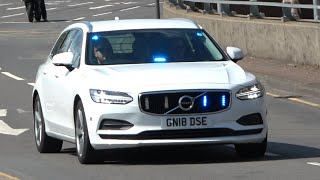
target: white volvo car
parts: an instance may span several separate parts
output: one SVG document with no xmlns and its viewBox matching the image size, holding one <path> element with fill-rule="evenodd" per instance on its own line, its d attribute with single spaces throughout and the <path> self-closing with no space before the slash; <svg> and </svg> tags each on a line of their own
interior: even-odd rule
<svg viewBox="0 0 320 180">
<path fill-rule="evenodd" d="M 240 155 L 258 157 L 265 154 L 267 143 L 267 111 L 264 98 L 265 92 L 263 87 L 253 74 L 245 71 L 235 62 L 243 58 L 242 50 L 234 47 L 227 47 L 225 52 L 202 27 L 187 19 L 148 19 L 143 20 L 117 20 L 98 22 L 82 22 L 71 25 L 64 29 L 57 40 L 46 61 L 39 67 L 33 92 L 34 122 L 34 128 L 36 147 L 40 153 L 61 151 L 63 141 L 71 142 L 76 144 L 76 152 L 80 163 L 90 163 L 100 159 L 96 157 L 96 150 L 137 147 L 142 146 L 196 145 L 203 144 L 235 144 L 235 149 Z M 103 61 L 99 61 L 100 55 L 104 55 Z M 102 43 L 97 47 L 98 41 Z"/>
</svg>

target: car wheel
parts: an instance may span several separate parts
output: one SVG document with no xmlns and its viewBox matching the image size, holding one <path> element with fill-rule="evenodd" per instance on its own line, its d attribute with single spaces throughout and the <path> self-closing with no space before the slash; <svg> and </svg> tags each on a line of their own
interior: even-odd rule
<svg viewBox="0 0 320 180">
<path fill-rule="evenodd" d="M 33 110 L 34 120 L 34 133 L 36 146 L 39 152 L 42 153 L 51 153 L 60 152 L 62 147 L 63 141 L 61 140 L 55 139 L 51 137 L 48 136 L 45 131 L 45 126 L 43 114 L 40 99 L 38 95 L 35 100 L 33 105 L 34 111 Z"/>
<path fill-rule="evenodd" d="M 235 148 L 237 152 L 240 156 L 247 157 L 263 157 L 266 151 L 267 145 L 267 137 L 263 140 L 264 141 L 260 143 L 256 143 L 240 144 L 235 144 Z"/>
<path fill-rule="evenodd" d="M 33 17 L 34 19 L 33 15 L 34 17 L 33 8 L 33 4 L 29 2 L 27 5 L 27 9 L 25 10 L 27 10 L 27 14 L 29 22 L 33 22 Z"/>
<path fill-rule="evenodd" d="M 83 105 L 81 101 L 80 100 L 77 104 L 75 114 L 75 127 L 76 147 L 76 152 L 80 163 L 85 164 L 94 163 L 98 162 L 98 157 L 97 153 L 91 145 L 89 138 L 86 120 Z"/>
</svg>

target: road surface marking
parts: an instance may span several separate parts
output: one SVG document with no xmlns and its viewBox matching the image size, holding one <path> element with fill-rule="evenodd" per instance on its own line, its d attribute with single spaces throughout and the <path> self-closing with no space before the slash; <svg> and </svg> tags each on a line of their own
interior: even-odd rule
<svg viewBox="0 0 320 180">
<path fill-rule="evenodd" d="M 104 6 L 92 7 L 88 8 L 92 10 L 95 9 L 99 9 L 107 7 L 110 7 L 114 5 L 102 5 Z"/>
<path fill-rule="evenodd" d="M 6 117 L 7 113 L 7 109 L 0 109 L 0 117 Z"/>
<path fill-rule="evenodd" d="M 26 24 L 30 22 L 28 22 L 0 22 L 0 24 Z"/>
<path fill-rule="evenodd" d="M 26 83 L 30 85 L 30 86 L 34 86 L 36 84 L 34 83 Z"/>
<path fill-rule="evenodd" d="M 135 9 L 140 7 L 141 6 L 137 6 L 133 7 L 120 10 L 121 11 L 125 11 Z"/>
<path fill-rule="evenodd" d="M 73 19 L 73 21 L 78 21 L 84 19 L 85 19 L 85 17 L 81 17 L 79 18 Z"/>
<path fill-rule="evenodd" d="M 4 121 L 0 120 L 0 134 L 12 135 L 17 136 L 24 132 L 28 130 L 29 129 L 14 129 L 7 125 Z"/>
<path fill-rule="evenodd" d="M 56 8 L 57 7 L 53 8 L 45 9 L 48 11 L 58 9 Z"/>
<path fill-rule="evenodd" d="M 132 4 L 136 4 L 138 2 L 122 2 L 123 4 L 128 5 Z"/>
<path fill-rule="evenodd" d="M 152 6 L 156 4 L 154 3 L 150 3 L 152 4 L 148 4 L 148 6 Z"/>
<path fill-rule="evenodd" d="M 1 72 L 2 74 L 7 75 L 7 76 L 12 78 L 16 80 L 25 80 L 23 79 L 8 72 Z"/>
<path fill-rule="evenodd" d="M 11 8 L 7 8 L 7 10 L 13 10 L 25 8 L 25 6 L 21 6 L 19 7 Z"/>
<path fill-rule="evenodd" d="M 265 155 L 274 157 L 278 157 L 281 156 L 281 155 L 273 153 L 267 152 L 266 151 Z"/>
<path fill-rule="evenodd" d="M 106 12 L 108 13 L 104 13 L 93 15 L 94 17 L 99 16 L 110 14 L 113 12 Z"/>
<path fill-rule="evenodd" d="M 2 172 L 0 172 L 0 177 L 3 177 L 8 180 L 21 180 L 19 178 L 12 176 Z"/>
<path fill-rule="evenodd" d="M 307 162 L 307 164 L 316 166 L 320 166 L 320 163 L 316 162 Z"/>
<path fill-rule="evenodd" d="M 72 4 L 67 6 L 72 7 L 84 5 L 91 4 L 95 2 L 86 2 L 86 3 Z"/>
<path fill-rule="evenodd" d="M 297 98 L 287 98 L 290 100 L 302 103 L 312 106 L 316 107 L 320 107 L 320 104 L 318 104 L 311 102 L 307 101 Z"/>
<path fill-rule="evenodd" d="M 28 113 L 32 113 L 32 111 L 26 111 L 22 109 L 16 109 L 16 110 L 19 114 Z"/>
<path fill-rule="evenodd" d="M 20 14 L 15 14 L 4 16 L 0 17 L 2 18 L 6 18 L 10 17 L 19 16 L 24 14 L 26 13 L 18 13 Z"/>
<path fill-rule="evenodd" d="M 14 3 L 8 3 L 6 4 L 0 4 L 0 8 L 2 6 L 5 6 L 13 4 Z"/>
<path fill-rule="evenodd" d="M 268 93 L 268 91 L 266 94 L 271 96 L 274 97 L 278 97 L 280 96 L 272 93 Z"/>
<path fill-rule="evenodd" d="M 316 107 L 320 107 L 320 104 L 315 103 L 307 101 L 297 98 L 288 98 L 288 100 L 299 102 L 305 104 Z M 274 97 L 280 97 L 282 96 L 270 93 L 266 93 L 266 94 L 271 96 Z"/>
</svg>

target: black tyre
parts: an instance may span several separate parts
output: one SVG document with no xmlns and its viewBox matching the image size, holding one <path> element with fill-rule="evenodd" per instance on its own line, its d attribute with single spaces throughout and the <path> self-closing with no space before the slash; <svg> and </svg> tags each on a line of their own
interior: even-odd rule
<svg viewBox="0 0 320 180">
<path fill-rule="evenodd" d="M 45 131 L 45 124 L 43 115 L 42 110 L 41 104 L 39 96 L 37 96 L 34 102 L 33 106 L 34 126 L 34 131 L 35 141 L 37 149 L 40 153 L 53 153 L 60 152 L 62 147 L 63 141 L 56 139 L 53 138 L 48 136 Z"/>
<path fill-rule="evenodd" d="M 255 158 L 259 157 L 263 157 L 266 151 L 267 145 L 267 136 L 261 143 L 257 143 L 239 144 L 235 144 L 235 148 L 237 152 L 240 156 L 247 157 L 251 157 Z"/>
<path fill-rule="evenodd" d="M 79 101 L 76 106 L 75 112 L 75 128 L 76 148 L 76 153 L 80 163 L 85 164 L 96 163 L 100 161 L 97 153 L 91 145 L 89 138 L 86 120 L 85 114 L 82 102 L 80 101 Z"/>
<path fill-rule="evenodd" d="M 33 3 L 29 2 L 28 4 L 27 2 L 26 8 L 28 19 L 29 22 L 33 22 L 34 12 L 33 13 L 34 6 L 33 8 Z"/>
</svg>

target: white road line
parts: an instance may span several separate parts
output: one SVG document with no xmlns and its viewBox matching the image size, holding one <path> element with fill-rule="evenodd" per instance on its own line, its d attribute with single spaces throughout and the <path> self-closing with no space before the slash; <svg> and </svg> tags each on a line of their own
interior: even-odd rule
<svg viewBox="0 0 320 180">
<path fill-rule="evenodd" d="M 14 10 L 21 9 L 25 8 L 25 6 L 21 6 L 19 7 L 11 8 L 7 8 L 7 10 Z"/>
<path fill-rule="evenodd" d="M 113 13 L 111 12 L 106 12 L 108 13 L 104 13 L 93 15 L 95 17 L 105 15 Z"/>
<path fill-rule="evenodd" d="M 119 10 L 121 11 L 125 11 L 135 9 L 140 7 L 141 6 L 135 6 L 135 7 Z"/>
<path fill-rule="evenodd" d="M 156 4 L 154 3 L 150 3 L 152 4 L 148 4 L 148 6 L 152 6 Z"/>
<path fill-rule="evenodd" d="M 6 4 L 0 4 L 0 8 L 2 6 L 5 6 L 13 4 L 14 3 L 8 3 Z"/>
<path fill-rule="evenodd" d="M 28 85 L 33 86 L 36 84 L 34 83 L 27 83 Z"/>
<path fill-rule="evenodd" d="M 0 24 L 25 24 L 30 22 L 0 22 Z"/>
<path fill-rule="evenodd" d="M 7 109 L 0 109 L 0 117 L 6 117 L 7 113 Z"/>
<path fill-rule="evenodd" d="M 320 166 L 320 163 L 316 162 L 307 162 L 307 164 L 316 166 Z"/>
<path fill-rule="evenodd" d="M 123 4 L 128 5 L 132 4 L 136 4 L 138 2 L 122 2 Z"/>
<path fill-rule="evenodd" d="M 2 18 L 5 18 L 10 17 L 17 16 L 25 14 L 26 13 L 18 13 L 20 14 L 15 14 L 4 16 L 0 17 Z"/>
<path fill-rule="evenodd" d="M 85 17 L 81 17 L 79 18 L 73 19 L 73 21 L 78 21 L 84 19 L 85 19 Z"/>
<path fill-rule="evenodd" d="M 4 121 L 0 120 L 0 134 L 12 135 L 17 136 L 24 132 L 28 130 L 29 129 L 14 129 L 7 125 Z"/>
<path fill-rule="evenodd" d="M 7 75 L 7 76 L 12 78 L 16 80 L 25 80 L 23 79 L 8 72 L 1 72 L 2 74 Z"/>
<path fill-rule="evenodd" d="M 278 157 L 281 156 L 281 155 L 268 152 L 266 152 L 265 155 L 274 157 Z"/>
<path fill-rule="evenodd" d="M 56 7 L 55 8 L 51 8 L 45 9 L 48 11 L 58 9 Z"/>
<path fill-rule="evenodd" d="M 95 2 L 88 2 L 84 3 L 74 4 L 68 5 L 68 7 L 72 7 L 84 5 L 91 4 Z"/>
<path fill-rule="evenodd" d="M 114 5 L 102 5 L 104 6 L 92 7 L 88 8 L 92 10 L 95 9 L 99 9 L 107 7 L 110 7 Z"/>
</svg>

